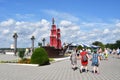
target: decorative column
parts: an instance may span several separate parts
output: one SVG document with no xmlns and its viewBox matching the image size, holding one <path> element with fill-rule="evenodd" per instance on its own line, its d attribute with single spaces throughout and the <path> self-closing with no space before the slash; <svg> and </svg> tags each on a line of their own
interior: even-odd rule
<svg viewBox="0 0 120 80">
<path fill-rule="evenodd" d="M 33 36 L 31 37 L 32 43 L 32 53 L 34 50 L 34 43 L 35 37 Z"/>
<path fill-rule="evenodd" d="M 45 38 L 42 39 L 43 45 L 44 47 L 45 45 Z"/>
<path fill-rule="evenodd" d="M 17 49 L 17 40 L 18 36 L 17 33 L 14 33 L 13 37 L 14 39 L 14 54 L 16 57 Z"/>
</svg>

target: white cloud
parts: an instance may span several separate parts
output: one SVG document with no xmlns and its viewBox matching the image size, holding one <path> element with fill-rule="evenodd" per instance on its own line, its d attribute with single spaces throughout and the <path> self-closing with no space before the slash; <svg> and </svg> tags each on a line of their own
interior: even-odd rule
<svg viewBox="0 0 120 80">
<path fill-rule="evenodd" d="M 5 34 L 9 33 L 9 32 L 8 28 L 7 30 L 3 30 L 3 34 Z"/>
<path fill-rule="evenodd" d="M 43 10 L 43 12 L 44 12 L 55 17 L 56 18 L 58 18 L 64 20 L 75 21 L 79 21 L 79 18 L 72 15 L 68 13 L 55 11 L 56 10 Z"/>
<path fill-rule="evenodd" d="M 115 25 L 118 27 L 120 27 L 120 22 Z"/>
<path fill-rule="evenodd" d="M 115 29 L 111 32 L 118 34 L 116 33 L 120 33 L 120 30 L 118 29 Z"/>
<path fill-rule="evenodd" d="M 31 47 L 31 41 L 30 39 L 32 35 L 33 37 L 33 34 L 36 38 L 35 40 L 37 41 L 36 44 L 37 47 L 37 42 L 41 40 L 41 37 L 45 37 L 45 38 L 49 36 L 49 34 L 51 26 L 49 22 L 47 20 L 43 19 L 41 21 L 33 22 L 20 21 L 16 21 L 13 19 L 8 19 L 8 20 L 0 22 L 0 35 L 1 33 L 0 38 L 4 39 L 2 41 L 2 42 L 4 46 L 2 46 L 2 47 L 6 46 L 4 47 L 10 47 L 8 46 L 14 42 L 13 40 L 13 36 L 12 38 L 14 32 L 16 32 L 18 35 L 18 43 L 19 43 L 18 47 Z M 6 42 L 7 39 L 7 44 Z M 2 45 L 1 43 L 0 46 Z"/>
<path fill-rule="evenodd" d="M 96 33 L 90 33 L 89 36 L 92 37 L 96 36 Z"/>
<path fill-rule="evenodd" d="M 115 41 L 119 39 L 120 39 L 120 35 L 119 37 L 120 31 L 119 22 L 103 23 L 99 23 L 95 24 L 97 22 L 92 23 L 86 22 L 83 24 L 77 24 L 74 22 L 67 20 L 62 20 L 58 23 L 54 23 L 57 25 L 60 25 L 56 27 L 59 27 L 61 30 L 61 35 L 62 43 L 67 42 L 67 43 L 72 42 L 79 44 L 80 43 L 86 43 L 90 44 L 95 41 L 100 41 L 104 43 L 107 43 Z M 12 37 L 14 32 L 16 31 L 18 34 L 18 47 L 31 47 L 31 41 L 30 39 L 34 34 L 35 38 L 35 45 L 36 47 L 38 42 L 42 42 L 41 40 L 42 38 L 46 38 L 46 43 L 49 43 L 49 39 L 51 27 L 51 22 L 47 21 L 46 19 L 42 19 L 39 21 L 33 22 L 21 21 L 17 21 L 13 19 L 8 19 L 8 20 L 0 22 L 0 36 L 1 42 L 0 46 L 4 47 L 8 47 L 14 42 Z M 84 28 L 83 30 L 82 28 L 84 25 Z M 89 26 L 87 27 L 85 27 L 85 26 Z M 92 27 L 88 28 L 90 26 Z M 101 26 L 103 27 L 100 27 Z"/>
<path fill-rule="evenodd" d="M 30 14 L 16 14 L 16 18 L 21 19 L 30 19 L 36 15 Z"/>
<path fill-rule="evenodd" d="M 75 26 L 71 27 L 71 30 L 76 30 L 76 31 L 81 29 L 78 27 L 80 26 Z"/>
<path fill-rule="evenodd" d="M 103 33 L 106 34 L 110 32 L 109 29 L 104 29 Z"/>
<path fill-rule="evenodd" d="M 81 32 L 80 31 L 80 27 L 76 24 L 70 21 L 64 20 L 63 19 L 60 23 L 61 34 L 62 36 L 62 41 L 65 42 L 69 43 L 70 42 L 75 42 L 75 43 L 81 40 L 80 39 L 79 37 Z"/>
<path fill-rule="evenodd" d="M 0 22 L 0 26 L 9 26 L 13 24 L 14 24 L 15 21 L 12 19 L 7 19 L 9 20 Z"/>
<path fill-rule="evenodd" d="M 36 27 L 40 27 L 41 25 L 41 27 L 50 25 L 50 24 L 47 20 L 43 19 L 41 21 L 37 22 L 34 24 Z"/>
<path fill-rule="evenodd" d="M 87 27 L 92 27 L 96 24 L 94 23 L 92 23 L 82 22 L 81 25 L 83 25 Z"/>
<path fill-rule="evenodd" d="M 72 25 L 72 22 L 66 20 L 62 20 L 60 23 L 61 26 L 67 26 Z"/>
</svg>

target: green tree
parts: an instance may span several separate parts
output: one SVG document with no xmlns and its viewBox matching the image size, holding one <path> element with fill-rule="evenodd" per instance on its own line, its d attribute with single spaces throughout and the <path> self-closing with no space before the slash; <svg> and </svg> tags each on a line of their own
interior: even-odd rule
<svg viewBox="0 0 120 80">
<path fill-rule="evenodd" d="M 120 48 L 120 40 L 117 40 L 115 44 L 116 46 L 116 48 Z"/>
<path fill-rule="evenodd" d="M 104 46 L 111 49 L 115 49 L 120 48 L 120 40 L 118 40 L 114 43 L 108 43 Z"/>
<path fill-rule="evenodd" d="M 82 50 L 83 48 L 80 44 L 77 48 L 78 50 Z"/>
<path fill-rule="evenodd" d="M 107 48 L 114 49 L 116 49 L 116 45 L 115 44 L 108 43 L 104 46 Z"/>
<path fill-rule="evenodd" d="M 91 44 L 98 46 L 100 46 L 103 50 L 105 47 L 105 46 L 102 42 L 96 41 Z"/>
</svg>

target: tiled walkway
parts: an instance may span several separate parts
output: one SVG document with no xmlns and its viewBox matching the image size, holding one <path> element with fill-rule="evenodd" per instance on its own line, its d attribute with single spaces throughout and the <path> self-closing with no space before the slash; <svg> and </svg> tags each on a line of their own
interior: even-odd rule
<svg viewBox="0 0 120 80">
<path fill-rule="evenodd" d="M 120 80 L 120 59 L 112 58 L 112 56 L 109 56 L 109 60 L 107 61 L 101 61 L 100 68 L 100 73 L 99 75 L 95 74 L 94 74 L 90 71 L 92 70 L 91 63 L 90 61 L 88 66 L 89 68 L 89 72 L 87 73 L 80 73 L 78 68 L 76 71 L 74 71 L 71 69 L 71 65 L 69 59 L 67 59 L 53 63 L 49 65 L 43 66 L 37 67 L 39 66 L 31 66 L 21 65 L 9 64 L 5 64 L 1 63 L 0 66 L 0 80 Z M 78 59 L 78 67 L 80 67 L 79 61 Z M 10 55 L 9 58 L 10 59 L 12 59 L 13 56 L 10 58 Z M 2 56 L 0 54 L 0 60 Z M 4 58 L 7 58 L 7 56 L 5 57 L 4 55 Z"/>
</svg>

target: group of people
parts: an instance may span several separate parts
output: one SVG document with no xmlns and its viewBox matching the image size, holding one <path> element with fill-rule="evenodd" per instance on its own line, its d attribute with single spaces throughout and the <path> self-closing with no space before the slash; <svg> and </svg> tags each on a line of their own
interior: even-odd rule
<svg viewBox="0 0 120 80">
<path fill-rule="evenodd" d="M 87 65 L 88 67 L 88 62 L 89 60 L 93 62 L 92 63 L 91 65 L 93 66 L 93 70 L 91 71 L 94 73 L 99 73 L 99 67 L 98 69 L 100 62 L 100 57 L 98 52 L 96 51 L 98 50 L 94 50 L 92 55 L 89 55 L 87 51 L 85 50 L 87 49 L 83 49 L 79 54 L 79 58 L 81 63 L 80 72 L 81 73 L 82 73 L 84 69 L 85 72 L 88 72 L 89 71 Z M 76 48 L 74 48 L 72 54 L 71 52 L 70 58 L 72 66 L 72 69 L 75 70 L 78 68 L 77 65 L 77 61 L 78 57 Z"/>
<path fill-rule="evenodd" d="M 114 49 L 105 48 L 103 51 L 100 47 L 100 49 L 98 49 L 98 52 L 100 56 L 101 61 L 102 60 L 108 60 L 108 55 L 110 54 L 114 55 L 113 56 L 114 59 L 115 57 L 120 59 L 120 48 Z"/>
<path fill-rule="evenodd" d="M 32 54 L 32 48 L 26 48 L 25 51 L 25 56 L 33 55 Z"/>
<path fill-rule="evenodd" d="M 118 49 L 113 49 L 111 52 L 112 55 L 113 53 L 113 58 L 115 58 L 116 57 L 120 59 L 120 48 L 116 48 Z"/>
</svg>

